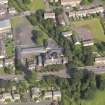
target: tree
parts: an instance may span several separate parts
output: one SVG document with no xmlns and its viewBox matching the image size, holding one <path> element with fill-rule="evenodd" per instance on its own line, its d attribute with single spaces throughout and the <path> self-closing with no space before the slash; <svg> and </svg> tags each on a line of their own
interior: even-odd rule
<svg viewBox="0 0 105 105">
<path fill-rule="evenodd" d="M 81 84 L 81 98 L 88 99 L 92 99 L 94 96 L 96 89 L 96 75 L 92 72 L 90 72 L 86 70 L 83 71 L 83 76 L 81 82 L 82 86 Z"/>
<path fill-rule="evenodd" d="M 10 65 L 8 67 L 4 67 L 4 69 L 5 73 L 10 74 L 14 74 L 15 72 L 14 68 Z"/>
<path fill-rule="evenodd" d="M 27 81 L 25 80 L 21 80 L 23 81 L 19 81 L 18 85 L 17 83 L 17 88 L 18 88 L 20 92 L 26 92 L 29 87 L 29 85 Z"/>
<path fill-rule="evenodd" d="M 26 77 L 25 77 L 29 84 L 33 86 L 36 84 L 37 75 L 35 71 L 31 71 L 33 72 L 27 74 Z"/>
<path fill-rule="evenodd" d="M 31 2 L 31 0 L 22 0 L 23 4 L 30 4 Z"/>
<path fill-rule="evenodd" d="M 44 12 L 41 8 L 40 10 L 37 10 L 35 14 L 36 16 L 37 21 L 40 23 L 44 20 Z"/>
<path fill-rule="evenodd" d="M 36 43 L 37 42 L 38 32 L 39 31 L 33 30 L 32 31 L 32 36 L 33 34 L 32 41 L 33 39 Z"/>
<path fill-rule="evenodd" d="M 82 0 L 82 4 L 89 4 L 93 2 L 93 0 Z"/>
<path fill-rule="evenodd" d="M 99 75 L 97 75 L 96 78 L 96 84 L 98 89 L 103 90 L 105 89 L 105 78 L 103 76 Z"/>
<path fill-rule="evenodd" d="M 44 39 L 43 44 L 43 45 L 46 49 L 48 45 L 48 43 L 47 39 Z"/>
<path fill-rule="evenodd" d="M 92 47 L 84 47 L 83 50 L 83 55 L 82 60 L 84 64 L 90 66 L 88 65 L 93 65 L 94 61 L 94 58 L 93 51 Z"/>
</svg>

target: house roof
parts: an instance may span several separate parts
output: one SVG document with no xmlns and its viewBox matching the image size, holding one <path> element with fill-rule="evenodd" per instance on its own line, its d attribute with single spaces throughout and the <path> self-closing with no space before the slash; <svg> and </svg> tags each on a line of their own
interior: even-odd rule
<svg viewBox="0 0 105 105">
<path fill-rule="evenodd" d="M 81 28 L 76 28 L 75 30 L 77 34 L 78 34 L 80 39 L 83 41 L 88 41 L 92 40 L 92 36 L 90 30 L 89 29 L 84 27 L 79 27 Z"/>
<path fill-rule="evenodd" d="M 54 91 L 54 96 L 61 96 L 61 92 L 59 91 Z"/>
<path fill-rule="evenodd" d="M 63 36 L 67 37 L 65 36 L 71 36 L 72 35 L 72 31 L 65 31 L 67 32 L 62 32 Z"/>
<path fill-rule="evenodd" d="M 11 26 L 10 20 L 8 19 L 6 20 L 4 20 L 0 21 L 0 30 L 4 29 L 5 28 L 10 28 Z"/>
<path fill-rule="evenodd" d="M 71 3 L 75 3 L 83 1 L 81 0 L 61 0 L 61 4 L 67 3 L 66 4 L 68 3 L 68 5 Z"/>
<path fill-rule="evenodd" d="M 45 19 L 50 18 L 55 18 L 55 13 L 51 12 L 45 12 L 44 15 Z"/>
<path fill-rule="evenodd" d="M 69 25 L 70 23 L 69 18 L 65 12 L 64 12 L 58 16 L 58 17 L 59 24 L 63 24 L 66 25 L 64 24 Z"/>
<path fill-rule="evenodd" d="M 38 54 L 39 55 L 41 53 L 45 53 L 45 49 L 42 47 L 26 47 L 28 48 L 23 48 L 21 49 L 21 53 L 22 55 L 29 54 Z"/>
<path fill-rule="evenodd" d="M 61 0 L 61 2 L 75 2 L 80 1 L 82 0 Z"/>
<path fill-rule="evenodd" d="M 105 61 L 105 57 L 98 57 L 94 59 L 96 60 L 94 61 Z"/>
<path fill-rule="evenodd" d="M 20 98 L 20 94 L 13 94 L 13 98 Z"/>
<path fill-rule="evenodd" d="M 0 0 L 0 4 L 8 3 L 8 0 Z"/>
<path fill-rule="evenodd" d="M 49 92 L 45 92 L 45 97 L 52 97 L 52 92 L 50 90 Z"/>
</svg>

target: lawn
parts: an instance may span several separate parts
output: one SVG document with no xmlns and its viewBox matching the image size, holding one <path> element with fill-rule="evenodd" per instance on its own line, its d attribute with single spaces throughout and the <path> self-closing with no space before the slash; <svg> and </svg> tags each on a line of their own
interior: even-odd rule
<svg viewBox="0 0 105 105">
<path fill-rule="evenodd" d="M 87 101 L 83 101 L 82 105 L 105 105 L 105 90 L 103 91 L 97 90 L 95 98 L 91 100 Z"/>
<path fill-rule="evenodd" d="M 13 40 L 7 39 L 6 38 L 5 43 L 6 53 L 8 58 L 13 56 L 14 52 L 14 49 Z"/>
<path fill-rule="evenodd" d="M 94 18 L 92 19 L 85 20 L 77 21 L 72 23 L 73 28 L 84 27 L 88 28 L 91 32 L 92 36 L 95 41 L 104 41 L 105 43 L 105 37 L 103 28 L 100 22 L 100 19 L 96 18 Z"/>
<path fill-rule="evenodd" d="M 17 0 L 9 0 L 9 6 L 11 7 L 15 7 L 17 11 L 18 9 L 19 12 L 27 10 L 35 10 L 42 9 L 46 6 L 44 4 L 44 0 L 31 0 L 31 3 L 27 4 L 23 4 L 21 1 Z"/>
<path fill-rule="evenodd" d="M 35 10 L 42 9 L 45 7 L 44 2 L 44 0 L 33 0 L 27 7 L 31 10 Z"/>
</svg>

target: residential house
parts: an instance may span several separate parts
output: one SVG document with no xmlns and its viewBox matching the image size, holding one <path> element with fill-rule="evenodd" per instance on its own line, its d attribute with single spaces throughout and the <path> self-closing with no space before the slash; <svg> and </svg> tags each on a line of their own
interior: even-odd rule
<svg viewBox="0 0 105 105">
<path fill-rule="evenodd" d="M 44 15 L 44 19 L 54 19 L 55 21 L 55 13 L 53 12 L 45 12 Z"/>
<path fill-rule="evenodd" d="M 65 31 L 67 32 L 62 32 L 62 35 L 65 37 L 70 37 L 72 35 L 72 31 Z"/>
<path fill-rule="evenodd" d="M 84 47 L 85 46 L 90 46 L 94 45 L 94 44 L 90 30 L 86 29 L 88 28 L 81 27 L 80 28 L 76 28 L 75 30 L 76 34 L 74 37 L 78 37 L 73 39 L 75 39 L 74 43 L 75 41 L 75 45 L 78 44 L 82 43 Z"/>
<path fill-rule="evenodd" d="M 9 8 L 8 12 L 9 10 L 9 14 L 13 15 L 17 14 L 17 12 L 15 8 Z"/>
<path fill-rule="evenodd" d="M 105 64 L 105 57 L 99 57 L 95 58 L 95 64 L 100 64 L 98 65 L 102 64 Z"/>
<path fill-rule="evenodd" d="M 51 100 L 60 101 L 61 99 L 61 92 L 59 91 L 47 91 L 49 92 L 45 92 L 44 99 L 47 100 Z"/>
<path fill-rule="evenodd" d="M 53 94 L 53 100 L 60 101 L 61 99 L 61 92 L 59 91 L 54 91 Z"/>
<path fill-rule="evenodd" d="M 17 94 L 15 94 L 14 92 L 13 97 L 14 102 L 15 101 L 19 101 L 20 99 L 20 94 L 15 93 Z"/>
<path fill-rule="evenodd" d="M 39 98 L 40 94 L 41 96 L 41 92 L 40 88 L 34 87 L 31 89 L 32 99 Z"/>
<path fill-rule="evenodd" d="M 45 92 L 44 97 L 45 100 L 52 100 L 53 98 L 52 91 L 48 91 L 50 92 Z"/>
<path fill-rule="evenodd" d="M 64 21 L 63 15 L 59 14 L 61 15 L 58 15 L 57 19 L 59 24 L 65 26 L 66 26 L 65 19 Z"/>
<path fill-rule="evenodd" d="M 7 11 L 3 9 L 0 9 L 0 16 L 1 16 L 5 15 Z"/>
<path fill-rule="evenodd" d="M 0 33 L 4 33 L 11 32 L 11 23 L 9 19 L 5 20 L 1 20 L 0 23 Z"/>
<path fill-rule="evenodd" d="M 100 7 L 96 7 L 87 9 L 82 9 L 78 11 L 73 11 L 69 12 L 69 17 L 74 17 L 72 18 L 77 17 L 86 17 L 86 16 L 98 13 L 103 13 L 104 12 L 104 8 L 102 6 L 98 6 Z"/>
<path fill-rule="evenodd" d="M 66 6 L 76 7 L 76 6 L 80 5 L 80 4 L 82 0 L 60 0 L 61 4 L 61 5 Z"/>
<path fill-rule="evenodd" d="M 0 4 L 5 5 L 3 4 L 8 4 L 8 0 L 0 0 Z"/>
<path fill-rule="evenodd" d="M 59 24 L 63 25 L 64 26 L 69 26 L 70 24 L 69 18 L 65 12 L 61 13 L 63 14 L 58 15 L 57 19 Z"/>
<path fill-rule="evenodd" d="M 72 38 L 75 45 L 81 45 L 80 39 L 78 35 L 73 35 Z"/>
<path fill-rule="evenodd" d="M 3 99 L 6 101 L 4 102 L 8 101 L 6 100 L 13 101 L 13 99 L 10 93 L 3 93 Z"/>
<path fill-rule="evenodd" d="M 58 2 L 60 0 L 49 0 L 49 2 Z"/>
</svg>

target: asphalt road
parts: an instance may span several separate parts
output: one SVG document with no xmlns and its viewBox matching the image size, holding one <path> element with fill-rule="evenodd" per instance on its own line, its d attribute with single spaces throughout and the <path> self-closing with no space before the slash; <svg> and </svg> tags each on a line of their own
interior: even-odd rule
<svg viewBox="0 0 105 105">
<path fill-rule="evenodd" d="M 17 75 L 9 74 L 11 75 L 7 74 L 5 75 L 0 75 L 0 79 L 5 80 L 16 80 L 16 81 L 20 80 L 24 80 L 24 75 Z"/>
<path fill-rule="evenodd" d="M 45 101 L 37 103 L 33 102 L 21 103 L 16 103 L 4 104 L 0 104 L 1 105 L 51 105 L 51 101 Z"/>
<path fill-rule="evenodd" d="M 91 71 L 97 74 L 100 74 L 105 73 L 105 65 L 103 64 L 99 65 L 95 65 L 91 66 L 79 67 L 79 69 L 85 69 L 89 71 Z"/>
</svg>

